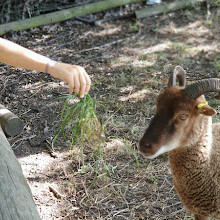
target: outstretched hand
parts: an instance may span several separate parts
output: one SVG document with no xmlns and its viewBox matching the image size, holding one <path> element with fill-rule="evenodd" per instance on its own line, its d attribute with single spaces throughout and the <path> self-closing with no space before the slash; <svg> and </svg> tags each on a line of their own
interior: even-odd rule
<svg viewBox="0 0 220 220">
<path fill-rule="evenodd" d="M 87 94 L 90 89 L 91 81 L 89 76 L 83 67 L 77 65 L 73 65 L 54 61 L 42 55 L 38 54 L 34 52 L 17 44 L 2 38 L 0 38 L 0 62 L 1 62 L 18 67 L 34 70 L 41 72 L 45 72 L 49 73 L 52 77 L 58 78 L 69 84 L 69 92 L 72 93 L 74 89 L 76 91 L 74 92 L 82 98 Z"/>
<path fill-rule="evenodd" d="M 72 65 L 58 62 L 59 63 L 56 63 L 52 64 L 48 70 L 48 73 L 52 75 L 53 77 L 58 78 L 62 80 L 67 83 L 68 83 L 69 87 L 69 92 L 72 93 L 74 89 L 75 90 L 75 94 L 80 96 L 80 98 L 82 98 L 89 92 L 91 84 L 91 82 L 90 78 L 84 68 L 80 66 L 76 65 Z"/>
</svg>

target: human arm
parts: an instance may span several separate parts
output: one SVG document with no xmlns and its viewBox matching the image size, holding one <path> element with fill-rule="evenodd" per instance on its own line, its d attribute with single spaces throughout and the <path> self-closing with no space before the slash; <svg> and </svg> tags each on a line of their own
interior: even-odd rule
<svg viewBox="0 0 220 220">
<path fill-rule="evenodd" d="M 46 72 L 55 78 L 58 78 L 68 83 L 69 85 L 69 92 L 72 93 L 74 88 L 76 94 L 79 94 L 82 99 L 86 93 L 87 94 L 90 88 L 91 82 L 90 78 L 83 67 L 77 65 L 73 65 L 54 61 L 46 57 L 10 41 L 0 38 L 0 62 L 14 66 L 38 71 L 39 72 Z"/>
</svg>

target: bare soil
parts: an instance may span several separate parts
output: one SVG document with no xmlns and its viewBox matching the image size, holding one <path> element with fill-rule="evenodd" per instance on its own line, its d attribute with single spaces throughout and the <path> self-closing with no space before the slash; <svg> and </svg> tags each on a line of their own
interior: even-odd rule
<svg viewBox="0 0 220 220">
<path fill-rule="evenodd" d="M 92 25 L 73 20 L 20 32 L 7 34 L 5 37 L 37 52 L 60 61 L 84 66 L 94 82 L 98 82 L 90 91 L 90 96 L 102 104 L 97 109 L 97 115 L 101 122 L 106 122 L 104 147 L 106 151 L 105 168 L 109 169 L 106 174 L 101 162 L 96 164 L 91 148 L 85 151 L 85 167 L 81 166 L 77 147 L 71 150 L 69 142 L 60 137 L 55 144 L 55 150 L 52 149 L 52 141 L 57 132 L 57 128 L 60 123 L 60 113 L 65 100 L 60 97 L 68 92 L 67 86 L 63 83 L 46 75 L 1 64 L 0 69 L 0 78 L 1 102 L 21 118 L 25 123 L 25 128 L 19 136 L 9 139 L 12 147 L 21 164 L 25 176 L 31 188 L 39 212 L 43 220 L 61 219 L 66 220 L 89 219 L 105 220 L 109 219 L 120 220 L 126 219 L 135 220 L 139 219 L 162 220 L 192 219 L 179 200 L 172 183 L 172 179 L 166 154 L 153 160 L 148 160 L 139 155 L 135 158 L 136 145 L 142 135 L 154 113 L 155 99 L 161 90 L 162 79 L 170 74 L 176 65 L 181 65 L 188 73 L 187 77 L 189 82 L 204 78 L 219 77 L 220 59 L 220 43 L 219 8 L 211 8 L 211 14 L 207 21 L 207 7 L 198 7 L 172 13 L 138 20 L 130 18 L 98 23 Z M 207 95 L 208 100 L 219 112 L 220 106 L 219 101 L 215 98 L 216 94 Z M 220 122 L 218 114 L 213 120 Z"/>
</svg>

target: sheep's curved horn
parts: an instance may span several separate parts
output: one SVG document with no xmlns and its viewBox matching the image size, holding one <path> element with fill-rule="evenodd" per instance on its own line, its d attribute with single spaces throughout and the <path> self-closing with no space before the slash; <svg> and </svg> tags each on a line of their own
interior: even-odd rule
<svg viewBox="0 0 220 220">
<path fill-rule="evenodd" d="M 174 71 L 172 75 L 170 76 L 168 84 L 168 87 L 171 87 L 176 86 L 177 81 L 176 81 L 178 78 L 179 86 L 185 87 L 186 83 L 186 74 L 184 70 L 181 66 L 176 66 Z"/>
<path fill-rule="evenodd" d="M 220 92 L 220 79 L 218 78 L 211 78 L 209 79 L 204 79 L 196 82 L 190 85 L 184 89 L 184 91 L 190 99 L 195 99 L 204 94 L 210 92 Z"/>
</svg>

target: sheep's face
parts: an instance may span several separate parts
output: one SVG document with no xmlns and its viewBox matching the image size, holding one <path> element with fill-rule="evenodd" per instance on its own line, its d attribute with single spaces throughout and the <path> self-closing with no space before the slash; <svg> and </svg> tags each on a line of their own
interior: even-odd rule
<svg viewBox="0 0 220 220">
<path fill-rule="evenodd" d="M 185 96 L 181 87 L 172 87 L 164 90 L 157 98 L 156 111 L 155 115 L 141 140 L 140 139 L 139 148 L 140 152 L 146 157 L 151 159 L 156 157 L 164 153 L 172 150 L 178 147 L 184 143 L 187 139 L 197 118 L 200 114 L 213 115 L 215 114 L 215 110 L 210 107 L 211 106 L 206 105 L 206 110 L 198 108 L 198 104 L 205 101 L 203 97 L 193 100 Z"/>
</svg>

